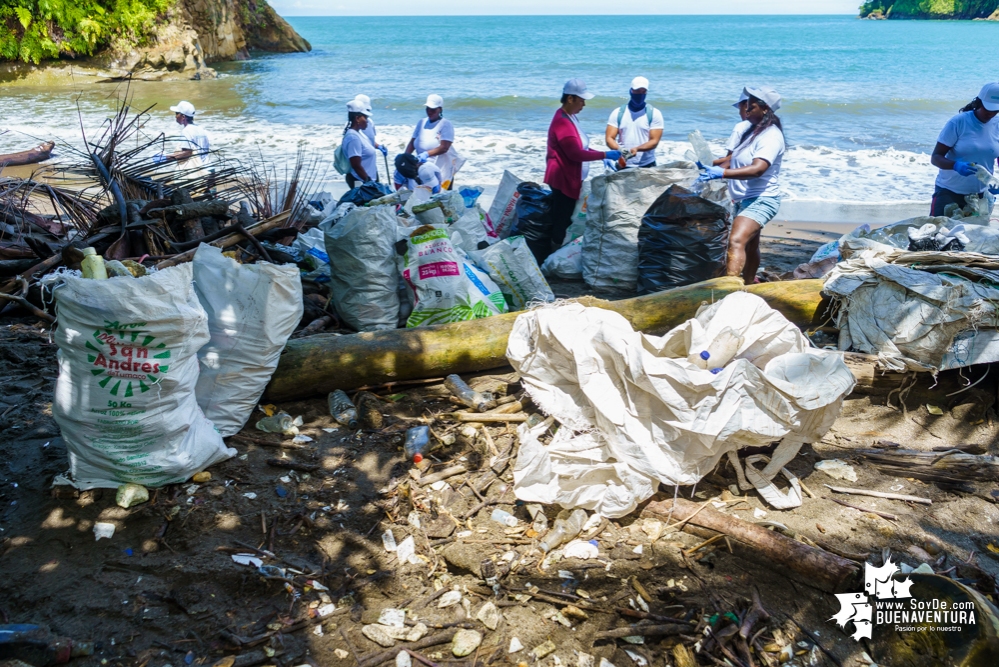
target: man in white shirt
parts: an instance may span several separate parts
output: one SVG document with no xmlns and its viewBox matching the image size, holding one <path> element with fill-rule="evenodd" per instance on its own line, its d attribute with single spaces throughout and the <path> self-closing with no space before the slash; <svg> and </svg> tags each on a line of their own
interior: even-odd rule
<svg viewBox="0 0 999 667">
<path fill-rule="evenodd" d="M 645 102 L 650 82 L 647 78 L 639 76 L 634 78 L 631 84 L 630 97 L 628 104 L 613 110 L 609 117 L 605 134 L 605 140 L 608 147 L 613 150 L 627 149 L 633 154 L 627 161 L 627 167 L 656 167 L 655 151 L 661 139 L 664 123 L 661 112 Z"/>
<path fill-rule="evenodd" d="M 201 167 L 205 165 L 211 150 L 209 134 L 200 126 L 194 123 L 195 107 L 189 101 L 181 101 L 175 106 L 168 107 L 175 113 L 175 121 L 182 126 L 182 133 L 187 142 L 186 146 L 163 158 L 168 161 L 176 161 L 183 169 Z"/>
</svg>

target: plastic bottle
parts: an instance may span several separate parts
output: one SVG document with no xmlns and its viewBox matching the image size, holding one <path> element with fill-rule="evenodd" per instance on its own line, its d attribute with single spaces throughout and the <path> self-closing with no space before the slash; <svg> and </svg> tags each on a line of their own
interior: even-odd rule
<svg viewBox="0 0 999 667">
<path fill-rule="evenodd" d="M 429 426 L 425 425 L 410 428 L 407 430 L 404 445 L 404 451 L 407 458 L 411 459 L 415 463 L 420 463 L 423 459 L 423 455 L 427 452 L 429 444 Z"/>
<path fill-rule="evenodd" d="M 516 527 L 519 521 L 510 513 L 498 508 L 493 510 L 491 515 L 491 519 L 496 522 L 504 525 L 508 527 Z"/>
<path fill-rule="evenodd" d="M 358 417 L 356 408 L 344 391 L 340 390 L 336 390 L 328 395 L 328 404 L 330 415 L 339 423 L 351 429 L 358 429 Z"/>
<path fill-rule="evenodd" d="M 743 338 L 734 332 L 731 327 L 726 327 L 719 332 L 711 342 L 706 349 L 692 350 L 688 356 L 688 361 L 702 369 L 719 369 L 727 365 L 738 352 L 743 342 Z"/>
<path fill-rule="evenodd" d="M 709 146 L 698 129 L 688 134 L 688 139 L 698 160 L 706 167 L 711 166 L 715 158 Z"/>
<path fill-rule="evenodd" d="M 489 398 L 479 392 L 473 390 L 456 374 L 446 376 L 444 384 L 446 388 L 465 405 L 483 413 L 488 408 Z"/>
<path fill-rule="evenodd" d="M 47 627 L 28 624 L 11 624 L 9 625 L 0 625 L 0 657 L 4 660 L 18 660 L 39 667 L 67 663 L 72 658 L 93 655 L 93 644 L 89 642 L 77 642 L 68 638 L 52 635 Z"/>
<path fill-rule="evenodd" d="M 541 542 L 539 548 L 546 553 L 571 540 L 579 534 L 588 518 L 586 511 L 581 509 L 577 509 L 570 512 L 564 509 L 557 517 L 552 528 Z"/>
<path fill-rule="evenodd" d="M 87 247 L 82 250 L 84 257 L 81 263 L 81 267 L 84 278 L 97 279 L 108 279 L 108 276 L 103 257 L 97 254 L 95 248 L 91 247 Z"/>
</svg>

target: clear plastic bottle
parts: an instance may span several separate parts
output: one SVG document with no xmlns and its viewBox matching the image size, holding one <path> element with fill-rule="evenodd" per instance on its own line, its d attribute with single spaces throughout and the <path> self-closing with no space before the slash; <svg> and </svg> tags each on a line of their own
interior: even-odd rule
<svg viewBox="0 0 999 667">
<path fill-rule="evenodd" d="M 552 528 L 541 542 L 538 547 L 546 553 L 571 540 L 579 534 L 588 518 L 586 511 L 582 509 L 575 509 L 570 514 L 569 510 L 562 510 L 556 519 Z"/>
<path fill-rule="evenodd" d="M 328 395 L 328 406 L 330 414 L 338 423 L 351 429 L 356 429 L 358 426 L 358 417 L 356 408 L 344 391 L 340 390 L 335 390 Z"/>
<path fill-rule="evenodd" d="M 446 376 L 444 384 L 446 388 L 460 401 L 467 406 L 473 408 L 478 411 L 483 413 L 488 408 L 489 398 L 483 394 L 473 390 L 456 374 Z"/>
<path fill-rule="evenodd" d="M 702 369 L 716 369 L 725 367 L 738 352 L 743 342 L 743 337 L 739 336 L 731 327 L 726 327 L 719 332 L 711 342 L 706 349 L 693 349 L 688 356 L 688 361 Z"/>
<path fill-rule="evenodd" d="M 84 278 L 107 280 L 108 276 L 103 257 L 97 254 L 95 248 L 91 247 L 87 247 L 82 250 L 84 257 L 81 263 L 82 274 Z"/>
<path fill-rule="evenodd" d="M 404 451 L 407 458 L 413 460 L 414 463 L 420 463 L 423 459 L 423 455 L 427 452 L 429 444 L 429 425 L 422 425 L 411 428 L 407 430 L 404 444 Z"/>
<path fill-rule="evenodd" d="M 710 167 L 715 158 L 709 146 L 698 129 L 688 134 L 688 139 L 698 160 L 706 167 Z"/>
<path fill-rule="evenodd" d="M 508 527 L 516 527 L 519 521 L 510 513 L 498 508 L 493 510 L 491 517 L 493 521 L 504 525 Z"/>
</svg>

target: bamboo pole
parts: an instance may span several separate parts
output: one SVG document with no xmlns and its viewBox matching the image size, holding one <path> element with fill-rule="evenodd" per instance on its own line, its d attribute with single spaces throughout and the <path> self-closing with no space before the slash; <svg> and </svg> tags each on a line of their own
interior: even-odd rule
<svg viewBox="0 0 999 667">
<path fill-rule="evenodd" d="M 488 318 L 435 326 L 368 332 L 341 336 L 322 334 L 289 341 L 265 394 L 267 401 L 286 401 L 341 389 L 457 373 L 476 372 L 505 366 L 508 336 L 519 313 L 509 313 Z M 823 281 L 819 279 L 758 284 L 745 287 L 740 278 L 725 277 L 631 299 L 611 301 L 588 297 L 577 299 L 581 304 L 619 312 L 638 330 L 658 336 L 694 316 L 702 303 L 715 301 L 730 293 L 743 289 L 761 297 L 795 324 L 805 327 L 817 324 L 823 313 L 821 291 Z"/>
</svg>

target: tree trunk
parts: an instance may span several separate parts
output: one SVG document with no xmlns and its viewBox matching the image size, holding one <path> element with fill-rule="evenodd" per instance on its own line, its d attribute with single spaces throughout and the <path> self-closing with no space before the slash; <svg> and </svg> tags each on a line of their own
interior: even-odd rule
<svg viewBox="0 0 999 667">
<path fill-rule="evenodd" d="M 435 326 L 369 332 L 340 336 L 325 334 L 289 341 L 266 392 L 267 401 L 284 401 L 332 391 L 390 382 L 486 370 L 507 365 L 506 350 L 508 337 L 519 312 L 481 319 Z M 658 336 L 694 316 L 702 303 L 709 303 L 741 289 L 760 296 L 792 322 L 803 327 L 811 326 L 823 317 L 821 290 L 823 281 L 819 279 L 756 284 L 744 289 L 742 279 L 729 277 L 715 279 L 650 295 L 612 302 L 585 296 L 577 300 L 584 305 L 612 310 L 624 316 L 635 329 Z"/>
</svg>

